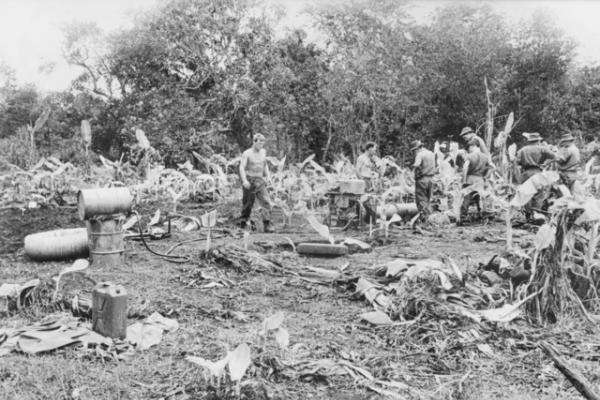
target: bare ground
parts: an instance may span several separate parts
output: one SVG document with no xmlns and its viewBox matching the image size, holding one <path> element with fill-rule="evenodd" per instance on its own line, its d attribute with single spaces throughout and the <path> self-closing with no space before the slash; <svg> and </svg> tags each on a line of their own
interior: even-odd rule
<svg viewBox="0 0 600 400">
<path fill-rule="evenodd" d="M 96 281 L 110 280 L 124 285 L 130 294 L 129 306 L 142 316 L 157 311 L 180 322 L 178 332 L 166 334 L 159 345 L 122 361 L 106 360 L 89 350 L 70 348 L 35 357 L 13 354 L 0 358 L 0 399 L 204 399 L 233 398 L 235 390 L 231 385 L 216 385 L 196 366 L 185 360 L 187 354 L 215 360 L 244 341 L 252 348 L 253 362 L 240 396 L 246 398 L 306 399 L 361 399 L 382 397 L 347 376 L 334 376 L 308 382 L 281 375 L 282 361 L 306 359 L 344 359 L 371 372 L 378 379 L 400 381 L 412 389 L 397 391 L 406 399 L 576 399 L 580 396 L 534 345 L 538 339 L 552 340 L 593 383 L 598 384 L 597 360 L 600 348 L 597 329 L 567 318 L 555 327 L 529 327 L 523 320 L 484 338 L 493 351 L 488 355 L 478 350 L 476 341 L 438 340 L 453 326 L 446 324 L 419 326 L 409 331 L 393 327 L 373 328 L 358 320 L 358 315 L 371 310 L 366 302 L 351 298 L 351 293 L 342 285 L 312 283 L 282 272 L 239 271 L 207 265 L 198 260 L 183 264 L 171 263 L 149 253 L 139 242 L 126 241 L 125 264 L 109 270 L 92 270 L 87 273 Z M 451 256 L 460 264 L 471 268 L 503 250 L 503 227 L 498 224 L 464 228 L 450 227 L 419 235 L 400 229 L 394 231 L 388 244 L 376 246 L 371 253 L 359 253 L 333 259 L 299 257 L 281 249 L 282 235 L 251 235 L 250 240 L 259 252 L 272 245 L 269 252 L 293 266 L 310 265 L 328 269 L 347 264 L 346 275 L 378 280 L 373 267 L 397 257 L 430 257 Z M 72 209 L 59 208 L 38 210 L 2 210 L 0 216 L 0 282 L 24 282 L 36 276 L 47 278 L 61 270 L 68 262 L 35 263 L 24 257 L 21 248 L 22 238 L 29 233 L 49 229 L 81 225 Z M 284 326 L 290 331 L 290 349 L 280 351 L 273 340 L 265 340 L 258 335 L 263 319 L 277 311 L 285 312 Z M 210 275 L 231 280 L 234 286 L 203 289 L 189 287 L 191 276 L 202 267 Z M 40 320 L 45 314 L 39 310 L 29 310 L 1 320 L 1 326 L 18 326 Z M 193 233 L 175 233 L 170 239 L 148 243 L 154 250 L 165 252 L 178 242 L 200 236 Z M 173 253 L 194 255 L 205 242 L 200 241 L 178 247 Z M 242 241 L 240 233 L 232 227 L 233 237 L 228 235 L 216 240 L 212 245 Z M 287 228 L 285 235 L 294 240 L 315 236 L 305 232 L 298 234 Z M 415 341 L 414 334 L 422 335 L 427 328 L 436 339 Z M 249 318 L 244 322 L 231 317 L 233 312 L 241 312 Z M 365 238 L 365 233 L 352 232 L 353 236 Z M 531 240 L 525 234 L 520 241 Z"/>
</svg>

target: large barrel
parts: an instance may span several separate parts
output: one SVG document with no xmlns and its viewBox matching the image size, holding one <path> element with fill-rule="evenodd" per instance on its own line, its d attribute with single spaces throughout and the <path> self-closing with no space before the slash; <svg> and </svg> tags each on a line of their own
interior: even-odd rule
<svg viewBox="0 0 600 400">
<path fill-rule="evenodd" d="M 296 251 L 300 254 L 304 254 L 322 256 L 337 256 L 344 255 L 348 252 L 348 248 L 343 244 L 335 244 L 315 242 L 306 242 L 296 245 Z"/>
<path fill-rule="evenodd" d="M 89 244 L 89 251 L 92 266 L 96 268 L 120 266 L 123 261 L 124 244 L 123 235 L 123 216 L 118 215 L 116 216 L 111 216 L 91 218 L 86 221 Z"/>
<path fill-rule="evenodd" d="M 412 217 L 418 213 L 416 203 L 400 203 L 396 204 L 387 204 L 383 206 L 383 208 L 378 207 L 377 211 L 379 216 L 385 216 L 385 218 L 390 218 L 393 214 L 397 214 L 405 220 Z"/>
<path fill-rule="evenodd" d="M 85 189 L 79 191 L 78 196 L 78 202 L 77 206 L 79 215 L 82 220 L 86 220 L 92 217 L 102 215 L 110 215 L 123 213 L 126 214 L 130 212 L 133 204 L 133 197 L 128 188 L 122 187 L 117 187 L 113 188 L 107 188 Z"/>
<path fill-rule="evenodd" d="M 74 228 L 72 229 L 62 229 L 31 234 L 25 237 L 24 244 L 25 254 L 32 259 L 41 261 L 44 260 L 61 260 L 87 257 L 89 248 L 88 245 L 88 237 L 86 228 Z"/>
</svg>

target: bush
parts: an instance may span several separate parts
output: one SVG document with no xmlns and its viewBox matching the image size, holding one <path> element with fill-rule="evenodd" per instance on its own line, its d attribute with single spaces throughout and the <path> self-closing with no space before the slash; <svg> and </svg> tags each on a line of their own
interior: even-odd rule
<svg viewBox="0 0 600 400">
<path fill-rule="evenodd" d="M 14 135 L 0 139 L 0 158 L 1 158 L 8 162 L 24 169 L 28 169 L 33 166 L 30 140 L 29 139 L 29 133 L 25 127 L 20 127 Z"/>
<path fill-rule="evenodd" d="M 8 162 L 26 170 L 31 168 L 38 162 L 41 157 L 55 157 L 64 162 L 70 162 L 75 165 L 80 165 L 85 164 L 86 158 L 81 139 L 78 135 L 68 138 L 64 138 L 53 136 L 47 139 L 40 139 L 36 140 L 37 148 L 37 154 L 33 154 L 29 137 L 29 133 L 25 127 L 20 127 L 14 135 L 0 139 L 0 158 Z"/>
</svg>

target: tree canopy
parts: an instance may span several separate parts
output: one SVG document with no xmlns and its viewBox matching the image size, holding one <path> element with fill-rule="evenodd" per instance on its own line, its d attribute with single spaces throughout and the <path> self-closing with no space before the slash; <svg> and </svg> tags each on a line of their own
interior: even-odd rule
<svg viewBox="0 0 600 400">
<path fill-rule="evenodd" d="M 140 127 L 170 165 L 190 158 L 190 152 L 236 154 L 249 145 L 252 134 L 259 132 L 267 136 L 271 153 L 298 159 L 313 153 L 320 162 L 327 162 L 340 152 L 354 158 L 366 141 L 375 140 L 386 153 L 402 157 L 410 140 L 417 137 L 427 141 L 454 139 L 466 124 L 483 132 L 487 109 L 492 107 L 498 127 L 511 111 L 517 123 L 511 140 L 520 140 L 520 132 L 537 131 L 550 138 L 574 130 L 587 139 L 593 138 L 600 122 L 600 108 L 597 98 L 600 76 L 597 68 L 573 66 L 575 44 L 559 30 L 549 16 L 540 11 L 518 25 L 504 19 L 489 6 L 477 4 L 447 4 L 436 10 L 429 24 L 418 25 L 405 10 L 408 3 L 387 0 L 359 1 L 312 9 L 313 26 L 282 32 L 277 25 L 277 13 L 264 13 L 254 2 L 229 0 L 173 0 L 138 18 L 131 29 L 107 33 L 88 23 L 73 24 L 65 30 L 64 52 L 66 60 L 82 70 L 67 92 L 43 96 L 32 86 L 17 87 L 8 68 L 0 68 L 0 137 L 8 137 L 47 107 L 53 110 L 44 138 L 64 138 L 76 132 L 82 118 L 92 121 L 93 150 L 116 158 L 135 140 L 134 131 Z"/>
</svg>

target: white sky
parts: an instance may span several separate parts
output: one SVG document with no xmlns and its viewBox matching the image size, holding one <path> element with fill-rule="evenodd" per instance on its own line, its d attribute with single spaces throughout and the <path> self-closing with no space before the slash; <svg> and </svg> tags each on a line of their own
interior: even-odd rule
<svg viewBox="0 0 600 400">
<path fill-rule="evenodd" d="M 62 58 L 61 49 L 62 36 L 61 27 L 66 23 L 74 21 L 94 21 L 105 31 L 130 26 L 136 13 L 160 3 L 160 0 L 0 0 L 0 59 L 16 70 L 18 80 L 22 83 L 31 82 L 44 90 L 65 89 L 73 78 L 78 74 L 80 70 L 69 67 Z M 558 25 L 579 43 L 577 63 L 595 64 L 600 62 L 600 1 L 563 0 L 545 1 L 515 1 L 497 1 L 490 3 L 511 22 L 516 22 L 538 8 L 547 8 L 555 15 Z M 301 26 L 309 21 L 307 17 L 301 15 L 300 10 L 305 4 L 326 3 L 340 0 L 266 0 L 272 3 L 283 4 L 289 12 L 282 25 L 289 27 Z M 427 21 L 427 16 L 444 1 L 415 1 L 410 10 L 417 20 L 423 22 Z M 51 73 L 40 71 L 40 67 L 49 63 L 55 64 Z"/>
</svg>

